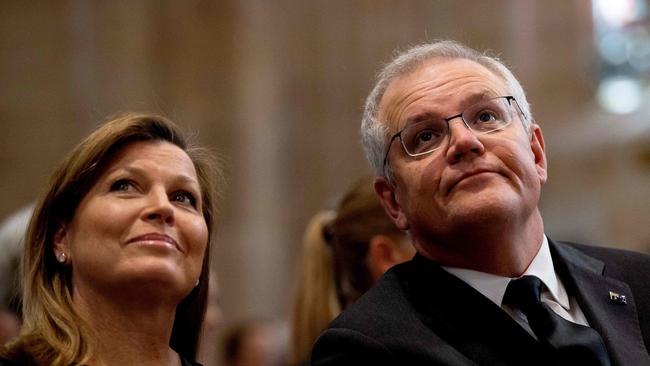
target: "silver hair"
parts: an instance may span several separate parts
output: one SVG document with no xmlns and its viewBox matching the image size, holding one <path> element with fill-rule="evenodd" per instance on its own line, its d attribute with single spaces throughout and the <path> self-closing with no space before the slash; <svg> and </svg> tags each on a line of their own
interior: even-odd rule
<svg viewBox="0 0 650 366">
<path fill-rule="evenodd" d="M 436 58 L 466 59 L 476 62 L 504 79 L 510 92 L 515 98 L 524 116 L 523 121 L 525 129 L 529 130 L 532 122 L 529 104 L 527 100 L 522 86 L 513 74 L 498 58 L 476 50 L 454 41 L 444 40 L 414 46 L 403 52 L 398 53 L 379 73 L 374 87 L 366 99 L 361 126 L 361 139 L 366 156 L 377 176 L 384 176 L 383 161 L 386 151 L 390 131 L 386 125 L 376 119 L 380 102 L 389 84 L 396 78 L 409 74 L 427 61 Z"/>
</svg>

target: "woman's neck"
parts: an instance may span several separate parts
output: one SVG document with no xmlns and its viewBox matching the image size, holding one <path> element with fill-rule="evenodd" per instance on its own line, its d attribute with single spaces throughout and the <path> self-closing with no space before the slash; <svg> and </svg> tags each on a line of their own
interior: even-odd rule
<svg viewBox="0 0 650 366">
<path fill-rule="evenodd" d="M 96 291 L 77 287 L 75 293 L 73 301 L 77 312 L 88 324 L 94 332 L 95 342 L 95 358 L 99 364 L 107 366 L 130 364 L 147 365 L 180 365 L 180 359 L 177 353 L 169 347 L 175 313 L 175 305 L 152 301 L 148 301 L 145 293 L 138 296 L 112 296 L 108 297 Z"/>
</svg>

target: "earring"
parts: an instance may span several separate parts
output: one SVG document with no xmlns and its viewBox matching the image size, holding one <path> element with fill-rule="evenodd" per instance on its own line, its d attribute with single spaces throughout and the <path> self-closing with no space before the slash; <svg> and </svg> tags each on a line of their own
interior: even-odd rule
<svg viewBox="0 0 650 366">
<path fill-rule="evenodd" d="M 57 258 L 58 262 L 64 264 L 66 261 L 66 256 L 65 252 L 62 252 L 58 254 Z"/>
<path fill-rule="evenodd" d="M 200 279 L 197 279 L 196 284 L 195 282 L 195 287 L 197 287 L 199 285 L 200 281 Z"/>
</svg>

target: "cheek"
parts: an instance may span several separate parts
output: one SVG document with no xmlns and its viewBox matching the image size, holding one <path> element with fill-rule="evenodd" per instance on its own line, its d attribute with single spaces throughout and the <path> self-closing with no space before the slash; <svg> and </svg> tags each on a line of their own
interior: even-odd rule
<svg viewBox="0 0 650 366">
<path fill-rule="evenodd" d="M 208 244 L 209 236 L 207 226 L 203 220 L 200 220 L 200 222 L 195 223 L 191 233 L 189 233 L 191 246 L 190 253 L 190 261 L 197 272 L 195 273 L 198 277 L 200 274 L 206 252 L 206 248 Z"/>
<path fill-rule="evenodd" d="M 71 232 L 72 244 L 84 242 L 97 242 L 106 239 L 113 239 L 119 242 L 121 234 L 128 225 L 126 222 L 130 220 L 123 209 L 117 210 L 112 204 L 98 204 L 98 202 L 92 202 L 77 212 L 71 226 Z"/>
<path fill-rule="evenodd" d="M 442 158 L 435 151 L 434 154 L 425 157 L 420 160 L 414 162 L 413 166 L 413 170 L 408 173 L 411 174 L 412 180 L 408 186 L 411 187 L 410 192 L 411 198 L 415 207 L 424 205 L 431 209 L 435 208 L 436 203 L 441 204 L 441 197 L 440 186 L 442 178 L 442 173 L 445 169 Z"/>
<path fill-rule="evenodd" d="M 414 172 L 419 179 L 417 183 L 418 191 L 429 192 L 438 188 L 441 180 L 441 173 L 444 168 L 440 161 L 440 157 L 433 156 L 419 161 L 420 164 Z"/>
<path fill-rule="evenodd" d="M 503 147 L 495 151 L 496 154 L 505 166 L 508 172 L 512 175 L 511 179 L 517 180 L 522 186 L 527 187 L 531 186 L 534 182 L 538 182 L 538 176 L 534 156 L 531 150 L 519 144 L 514 144 L 508 147 Z"/>
<path fill-rule="evenodd" d="M 187 221 L 186 227 L 185 234 L 192 251 L 196 255 L 202 256 L 205 251 L 208 241 L 209 235 L 207 225 L 204 220 L 200 219 L 191 219 Z"/>
<path fill-rule="evenodd" d="M 441 173 L 443 169 L 442 163 L 436 155 L 430 155 L 404 165 L 401 172 L 401 177 L 397 183 L 398 187 L 409 187 L 400 192 L 399 196 L 404 201 L 400 203 L 406 211 L 418 211 L 425 207 L 430 211 L 435 208 L 435 203 L 441 199 L 439 194 L 441 178 Z"/>
<path fill-rule="evenodd" d="M 535 157 L 531 150 L 526 148 L 522 148 L 518 155 L 518 160 L 522 167 L 522 169 L 527 175 L 531 175 L 536 176 L 536 168 Z"/>
</svg>

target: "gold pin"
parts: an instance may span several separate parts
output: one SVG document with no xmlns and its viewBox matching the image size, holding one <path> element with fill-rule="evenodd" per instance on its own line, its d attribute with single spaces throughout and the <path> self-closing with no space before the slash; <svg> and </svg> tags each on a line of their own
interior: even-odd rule
<svg viewBox="0 0 650 366">
<path fill-rule="evenodd" d="M 624 305 L 627 304 L 627 300 L 625 295 L 622 295 L 612 291 L 609 291 L 609 296 L 610 300 L 616 303 Z"/>
</svg>

